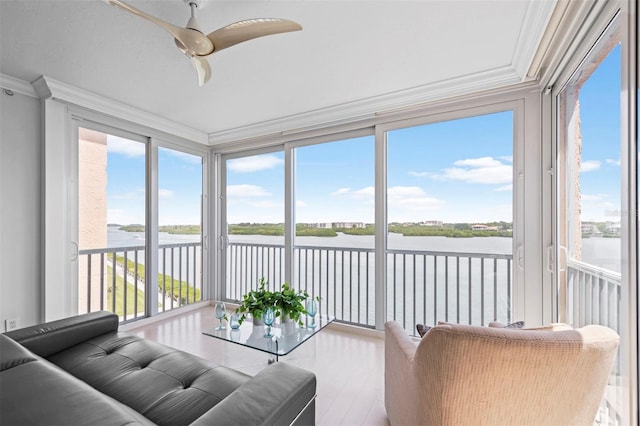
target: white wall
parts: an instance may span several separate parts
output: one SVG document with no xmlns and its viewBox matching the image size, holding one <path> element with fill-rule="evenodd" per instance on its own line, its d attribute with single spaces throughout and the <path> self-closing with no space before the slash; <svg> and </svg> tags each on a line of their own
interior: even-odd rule
<svg viewBox="0 0 640 426">
<path fill-rule="evenodd" d="M 19 93 L 10 96 L 0 91 L 0 322 L 0 332 L 4 331 L 4 320 L 9 319 L 17 319 L 18 327 L 28 326 L 39 322 L 41 309 L 41 278 L 40 273 L 41 253 L 41 137 L 40 104 L 39 100 Z"/>
</svg>

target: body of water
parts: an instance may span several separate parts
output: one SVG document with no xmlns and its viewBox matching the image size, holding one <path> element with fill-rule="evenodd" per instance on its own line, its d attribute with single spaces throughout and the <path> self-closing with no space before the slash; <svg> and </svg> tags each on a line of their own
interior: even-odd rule
<svg viewBox="0 0 640 426">
<path fill-rule="evenodd" d="M 512 239 L 504 237 L 485 237 L 463 238 L 406 236 L 391 233 L 388 237 L 388 248 L 396 250 L 422 250 L 442 252 L 487 253 L 494 254 L 512 254 Z M 621 272 L 621 244 L 619 238 L 590 237 L 582 239 L 582 261 L 615 272 Z M 295 244 L 300 246 L 323 247 L 321 246 L 374 249 L 374 236 L 358 236 L 339 233 L 337 237 L 296 237 Z M 108 228 L 108 247 L 122 247 L 143 246 L 145 237 L 143 232 L 126 232 L 112 226 Z M 284 245 L 284 237 L 278 236 L 250 235 L 229 235 L 229 242 Z M 159 244 L 187 243 L 200 241 L 200 235 L 184 235 L 161 232 L 159 236 Z"/>
</svg>

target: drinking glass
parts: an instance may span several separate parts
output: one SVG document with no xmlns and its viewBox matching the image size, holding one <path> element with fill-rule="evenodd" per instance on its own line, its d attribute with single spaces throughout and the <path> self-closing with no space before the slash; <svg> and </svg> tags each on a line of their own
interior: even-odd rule
<svg viewBox="0 0 640 426">
<path fill-rule="evenodd" d="M 239 328 L 240 326 L 239 321 L 240 315 L 236 313 L 232 313 L 234 314 L 231 314 L 229 323 L 231 328 L 231 329 L 235 330 Z"/>
<path fill-rule="evenodd" d="M 273 309 L 274 308 L 268 308 L 263 312 L 263 316 L 262 318 L 264 323 L 266 327 L 266 332 L 264 336 L 268 338 L 273 337 L 273 334 L 271 334 L 271 325 L 273 324 L 275 317 L 275 313 Z"/>
<path fill-rule="evenodd" d="M 222 319 L 225 317 L 226 311 L 225 303 L 219 302 L 215 304 L 215 315 L 219 320 L 219 324 L 217 328 L 214 330 L 224 330 L 227 328 L 226 327 L 222 325 Z"/>
<path fill-rule="evenodd" d="M 311 328 L 315 328 L 316 327 L 315 320 L 315 316 L 317 313 L 318 306 L 316 301 L 312 299 L 312 300 L 307 300 L 305 309 L 307 313 L 311 318 L 311 324 L 307 327 Z"/>
</svg>

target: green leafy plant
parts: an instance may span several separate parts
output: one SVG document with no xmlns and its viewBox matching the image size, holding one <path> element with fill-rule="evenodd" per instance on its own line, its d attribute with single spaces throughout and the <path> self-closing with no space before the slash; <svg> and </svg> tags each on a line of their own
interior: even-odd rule
<svg viewBox="0 0 640 426">
<path fill-rule="evenodd" d="M 276 309 L 276 316 L 281 316 L 281 318 L 287 316 L 297 323 L 302 327 L 303 323 L 299 316 L 306 314 L 304 303 L 309 296 L 306 291 L 296 291 L 287 283 L 283 283 L 281 289 L 281 291 L 274 293 L 274 297 Z"/>
<path fill-rule="evenodd" d="M 255 319 L 261 319 L 265 310 L 270 307 L 274 308 L 276 317 L 283 318 L 288 317 L 302 326 L 303 323 L 300 317 L 306 314 L 304 303 L 309 296 L 306 291 L 296 291 L 287 283 L 282 284 L 280 291 L 270 291 L 267 287 L 267 282 L 263 276 L 260 280 L 258 289 L 250 291 L 244 295 L 240 304 L 234 312 L 241 314 L 239 321 L 241 325 L 247 317 L 247 315 L 251 315 Z"/>
<path fill-rule="evenodd" d="M 275 293 L 268 290 L 267 287 L 267 281 L 262 277 L 259 282 L 259 288 L 255 290 L 252 290 L 245 294 L 242 301 L 235 311 L 237 313 L 242 314 L 238 320 L 241 325 L 249 314 L 255 319 L 261 319 L 265 310 L 270 307 L 275 307 Z"/>
</svg>

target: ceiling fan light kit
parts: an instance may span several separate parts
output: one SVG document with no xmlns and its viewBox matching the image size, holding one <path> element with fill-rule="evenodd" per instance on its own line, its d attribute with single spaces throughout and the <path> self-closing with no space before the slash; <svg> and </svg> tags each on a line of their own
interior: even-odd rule
<svg viewBox="0 0 640 426">
<path fill-rule="evenodd" d="M 294 21 L 277 18 L 259 18 L 240 21 L 223 27 L 205 35 L 196 16 L 196 9 L 203 4 L 203 0 L 183 0 L 191 8 L 191 16 L 184 28 L 169 23 L 144 12 L 119 0 L 103 0 L 106 2 L 149 21 L 169 32 L 174 38 L 176 46 L 190 59 L 197 73 L 199 85 L 203 85 L 211 78 L 211 68 L 206 58 L 215 52 L 255 38 L 276 34 L 302 30 L 302 26 Z"/>
</svg>

